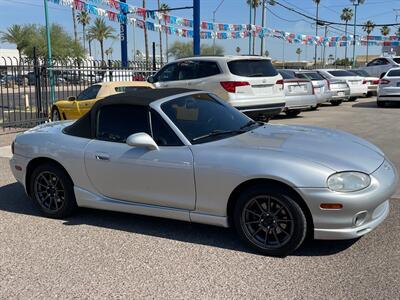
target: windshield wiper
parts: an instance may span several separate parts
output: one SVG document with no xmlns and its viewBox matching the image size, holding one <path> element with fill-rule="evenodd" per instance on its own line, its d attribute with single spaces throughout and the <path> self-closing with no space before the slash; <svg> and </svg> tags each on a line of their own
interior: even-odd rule
<svg viewBox="0 0 400 300">
<path fill-rule="evenodd" d="M 192 141 L 196 141 L 207 138 L 212 137 L 214 137 L 227 134 L 238 134 L 246 132 L 247 131 L 241 130 L 224 130 L 226 131 L 220 130 L 214 130 L 207 134 L 193 138 Z"/>
<path fill-rule="evenodd" d="M 253 125 L 256 125 L 257 124 L 261 126 L 262 125 L 263 125 L 265 124 L 261 122 L 257 122 L 253 120 L 248 121 L 247 123 L 240 127 L 240 130 L 242 130 Z"/>
</svg>

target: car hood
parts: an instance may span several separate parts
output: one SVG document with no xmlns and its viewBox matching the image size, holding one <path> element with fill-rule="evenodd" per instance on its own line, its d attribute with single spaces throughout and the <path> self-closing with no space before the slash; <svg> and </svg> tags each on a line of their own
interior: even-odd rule
<svg viewBox="0 0 400 300">
<path fill-rule="evenodd" d="M 336 130 L 307 126 L 269 125 L 270 124 L 260 127 L 252 131 L 230 138 L 218 141 L 228 147 L 239 147 L 243 150 L 253 150 L 278 151 L 287 153 L 290 156 L 296 156 L 306 160 L 314 162 L 329 168 L 335 171 L 357 171 L 364 172 L 369 174 L 375 171 L 384 161 L 384 154 L 380 149 L 367 141 L 345 132 Z"/>
</svg>

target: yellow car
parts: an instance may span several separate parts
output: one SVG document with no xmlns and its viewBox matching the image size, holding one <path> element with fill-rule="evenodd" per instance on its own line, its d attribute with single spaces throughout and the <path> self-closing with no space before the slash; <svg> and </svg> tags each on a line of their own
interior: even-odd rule
<svg viewBox="0 0 400 300">
<path fill-rule="evenodd" d="M 79 118 L 89 111 L 95 102 L 110 95 L 132 91 L 135 91 L 139 89 L 154 89 L 153 85 L 144 81 L 133 81 L 131 82 L 125 81 L 119 82 L 105 82 L 94 84 L 83 91 L 76 97 L 70 97 L 66 100 L 59 100 L 55 102 L 51 110 L 51 120 L 53 121 L 75 119 Z"/>
</svg>

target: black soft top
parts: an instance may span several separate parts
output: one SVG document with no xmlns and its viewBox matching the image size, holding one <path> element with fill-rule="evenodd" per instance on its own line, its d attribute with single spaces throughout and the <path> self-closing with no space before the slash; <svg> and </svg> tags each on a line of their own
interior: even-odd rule
<svg viewBox="0 0 400 300">
<path fill-rule="evenodd" d="M 146 89 L 128 92 L 109 96 L 96 102 L 88 113 L 83 116 L 62 131 L 66 134 L 84 138 L 93 138 L 95 131 L 97 113 L 102 107 L 112 105 L 131 105 L 148 106 L 153 102 L 168 97 L 185 93 L 199 91 L 194 89 L 174 88 L 170 88 L 166 89 Z"/>
</svg>

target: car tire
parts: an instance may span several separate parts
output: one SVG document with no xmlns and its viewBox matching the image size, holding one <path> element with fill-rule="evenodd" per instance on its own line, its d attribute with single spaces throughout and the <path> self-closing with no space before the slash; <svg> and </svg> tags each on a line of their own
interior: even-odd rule
<svg viewBox="0 0 400 300">
<path fill-rule="evenodd" d="M 295 251 L 303 242 L 306 236 L 307 228 L 307 223 L 305 215 L 303 211 L 290 194 L 279 188 L 273 187 L 268 187 L 264 186 L 254 186 L 242 192 L 237 199 L 233 213 L 233 221 L 237 232 L 240 238 L 248 245 L 259 252 L 265 255 L 283 257 Z"/>
<path fill-rule="evenodd" d="M 331 100 L 330 102 L 332 106 L 337 106 L 341 105 L 342 101 L 343 100 Z"/>
<path fill-rule="evenodd" d="M 382 108 L 384 108 L 386 106 L 386 102 L 384 101 L 377 101 L 377 107 Z"/>
<path fill-rule="evenodd" d="M 289 110 L 285 111 L 285 114 L 289 117 L 294 117 L 298 116 L 301 112 L 301 110 Z"/>
<path fill-rule="evenodd" d="M 66 171 L 57 164 L 49 162 L 40 165 L 33 170 L 30 180 L 30 192 L 31 196 L 35 201 L 39 207 L 43 215 L 50 218 L 64 218 L 70 216 L 77 209 L 77 205 L 73 188 L 73 183 Z"/>
<path fill-rule="evenodd" d="M 62 119 L 59 109 L 55 106 L 54 106 L 51 111 L 51 121 L 58 121 L 62 120 Z"/>
<path fill-rule="evenodd" d="M 352 102 L 356 101 L 358 97 L 350 97 L 348 101 L 351 102 Z"/>
<path fill-rule="evenodd" d="M 316 111 L 318 107 L 318 105 L 314 105 L 316 106 L 311 106 L 310 110 L 312 111 Z"/>
</svg>

